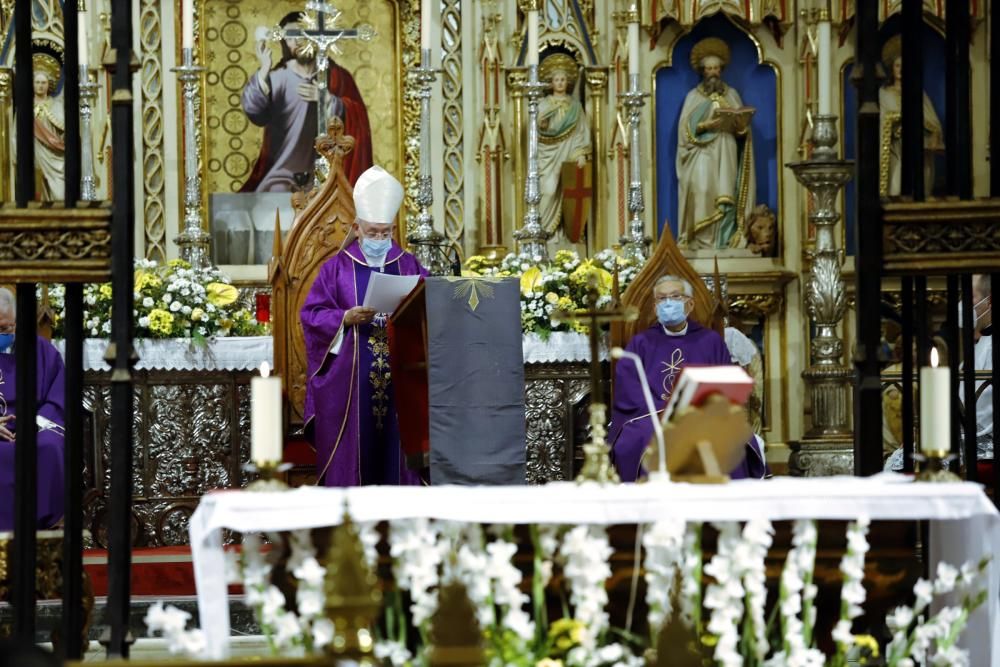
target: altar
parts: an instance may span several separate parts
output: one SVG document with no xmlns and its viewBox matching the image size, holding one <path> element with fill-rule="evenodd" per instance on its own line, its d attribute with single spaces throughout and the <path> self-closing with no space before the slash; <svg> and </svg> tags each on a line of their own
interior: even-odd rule
<svg viewBox="0 0 1000 667">
<path fill-rule="evenodd" d="M 900 475 L 882 475 L 871 478 L 838 477 L 813 479 L 779 478 L 767 482 L 741 481 L 720 485 L 654 483 L 605 486 L 561 483 L 529 487 L 361 487 L 345 489 L 302 488 L 285 492 L 210 493 L 204 497 L 191 521 L 191 541 L 198 592 L 199 612 L 210 658 L 223 658 L 229 653 L 229 603 L 223 539 L 224 532 L 265 533 L 322 527 L 341 522 L 341 507 L 358 523 L 386 520 L 429 519 L 472 524 L 525 524 L 576 527 L 624 524 L 652 525 L 654 533 L 663 521 L 686 524 L 753 521 L 764 527 L 775 521 L 812 520 L 899 521 L 929 520 L 929 570 L 933 573 L 939 563 L 976 563 L 1000 550 L 1000 514 L 978 485 L 967 483 L 920 484 Z M 962 639 L 974 665 L 1000 664 L 1000 563 L 989 562 L 979 583 L 988 601 L 972 614 Z M 611 570 L 594 584 L 603 591 Z M 650 544 L 645 543 L 648 582 Z M 404 528 L 402 540 L 415 538 Z M 609 558 L 610 551 L 590 559 Z M 394 543 L 392 559 L 399 557 Z M 937 603 L 956 604 L 946 598 Z"/>
<path fill-rule="evenodd" d="M 271 337 L 213 338 L 200 347 L 185 339 L 137 340 L 135 346 L 139 359 L 134 372 L 134 402 L 135 462 L 133 514 L 133 545 L 147 547 L 187 545 L 187 523 L 203 494 L 217 488 L 243 488 L 249 479 L 242 466 L 250 459 L 250 379 L 263 362 L 273 363 Z M 580 457 L 577 445 L 583 442 L 589 390 L 589 345 L 582 334 L 555 332 L 545 340 L 534 334 L 524 336 L 527 480 L 530 485 L 572 479 Z M 104 360 L 107 340 L 89 338 L 85 343 L 85 401 L 88 429 L 85 446 L 85 525 L 93 535 L 94 547 L 107 547 L 106 514 L 109 496 L 110 416 L 110 373 Z"/>
</svg>

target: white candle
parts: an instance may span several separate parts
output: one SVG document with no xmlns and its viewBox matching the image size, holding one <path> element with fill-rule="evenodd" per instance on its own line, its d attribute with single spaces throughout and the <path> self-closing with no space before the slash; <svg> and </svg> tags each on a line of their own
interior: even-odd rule
<svg viewBox="0 0 1000 667">
<path fill-rule="evenodd" d="M 529 10 L 527 13 L 527 43 L 526 66 L 537 65 L 539 61 L 538 24 L 538 10 Z"/>
<path fill-rule="evenodd" d="M 78 63 L 81 67 L 89 65 L 89 53 L 87 33 L 87 26 L 88 14 L 85 10 L 78 13 Z"/>
<path fill-rule="evenodd" d="M 819 115 L 828 115 L 832 113 L 831 101 L 832 87 L 832 58 L 831 23 L 827 20 L 819 22 L 817 30 L 818 34 L 818 85 Z"/>
<path fill-rule="evenodd" d="M 639 25 L 636 21 L 628 24 L 628 59 L 629 75 L 639 74 Z"/>
<path fill-rule="evenodd" d="M 282 385 L 280 377 L 270 375 L 269 363 L 263 362 L 260 369 L 261 376 L 251 378 L 251 459 L 258 465 L 280 463 L 283 457 L 282 436 Z"/>
<path fill-rule="evenodd" d="M 421 0 L 421 50 L 429 50 L 431 47 L 431 4 L 430 0 Z"/>
<path fill-rule="evenodd" d="M 920 393 L 920 447 L 923 452 L 944 451 L 950 450 L 951 434 L 950 369 L 946 366 L 938 367 L 938 354 L 936 349 L 932 349 L 930 360 L 932 365 L 921 368 L 919 389 Z"/>
<path fill-rule="evenodd" d="M 182 49 L 194 48 L 194 17 L 193 0 L 183 0 L 182 5 Z"/>
</svg>

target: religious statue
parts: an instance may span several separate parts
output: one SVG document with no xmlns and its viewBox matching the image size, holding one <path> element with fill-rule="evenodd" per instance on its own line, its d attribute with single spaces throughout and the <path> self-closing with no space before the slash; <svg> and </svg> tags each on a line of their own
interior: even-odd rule
<svg viewBox="0 0 1000 667">
<path fill-rule="evenodd" d="M 561 226 L 563 197 L 562 186 L 562 167 L 564 163 L 573 163 L 578 168 L 585 169 L 591 148 L 590 123 L 581 102 L 573 93 L 574 85 L 577 79 L 577 65 L 570 55 L 558 53 L 546 57 L 540 66 L 541 79 L 551 82 L 552 93 L 542 99 L 539 105 L 538 124 L 539 143 L 538 150 L 538 166 L 540 178 L 540 221 L 543 228 L 558 238 L 562 237 L 564 231 Z"/>
<path fill-rule="evenodd" d="M 36 51 L 32 59 L 34 71 L 33 80 L 34 151 L 37 191 L 43 201 L 60 201 L 65 199 L 65 180 L 64 173 L 65 151 L 65 123 L 62 98 L 55 94 L 61 71 L 61 63 L 55 54 L 47 51 Z"/>
<path fill-rule="evenodd" d="M 883 194 L 889 196 L 899 196 L 901 189 L 901 120 L 902 111 L 901 84 L 902 70 L 901 37 L 897 35 L 887 41 L 883 48 L 882 57 L 888 73 L 886 84 L 879 92 L 881 150 L 880 188 Z M 925 194 L 930 195 L 934 180 L 934 165 L 935 153 L 944 151 L 942 124 L 927 94 L 923 91 L 924 161 Z"/>
<path fill-rule="evenodd" d="M 692 250 L 746 247 L 745 223 L 749 218 L 754 204 L 755 178 L 750 126 L 753 109 L 743 106 L 739 93 L 722 81 L 721 73 L 731 59 L 728 44 L 717 38 L 705 38 L 693 47 L 690 60 L 692 68 L 702 76 L 702 82 L 687 94 L 680 114 L 677 151 L 679 247 Z"/>
<path fill-rule="evenodd" d="M 265 39 L 259 39 L 255 47 L 261 68 L 248 79 L 242 94 L 242 107 L 252 123 L 265 128 L 261 152 L 241 192 L 292 192 L 296 187 L 295 174 L 306 174 L 311 184 L 316 156 L 314 142 L 320 133 L 318 111 L 320 92 L 315 44 L 303 37 L 289 37 L 281 41 L 281 60 L 273 67 L 271 51 Z M 352 186 L 363 171 L 372 166 L 372 143 L 367 109 L 351 73 L 331 60 L 328 65 L 327 78 L 330 117 L 336 115 L 344 121 L 345 134 L 355 139 L 354 149 L 344 157 L 344 172 Z M 288 14 L 279 22 L 279 26 L 288 30 L 309 28 L 305 13 L 296 11 Z"/>
<path fill-rule="evenodd" d="M 777 225 L 775 213 L 764 203 L 754 208 L 747 224 L 747 233 L 748 249 L 762 257 L 772 257 L 776 248 L 776 229 Z"/>
</svg>

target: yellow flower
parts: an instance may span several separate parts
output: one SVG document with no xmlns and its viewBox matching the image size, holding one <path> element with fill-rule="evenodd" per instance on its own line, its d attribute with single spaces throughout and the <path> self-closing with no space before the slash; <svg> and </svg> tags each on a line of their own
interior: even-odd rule
<svg viewBox="0 0 1000 667">
<path fill-rule="evenodd" d="M 559 296 L 554 292 L 548 292 L 545 296 L 546 301 L 551 304 L 556 304 L 559 300 Z"/>
<path fill-rule="evenodd" d="M 162 309 L 154 309 L 149 314 L 149 327 L 151 331 L 168 335 L 172 332 L 174 317 L 172 313 Z"/>
<path fill-rule="evenodd" d="M 570 297 L 564 296 L 558 298 L 557 304 L 559 309 L 566 310 L 575 310 L 577 307 L 573 300 Z"/>
<path fill-rule="evenodd" d="M 192 321 L 201 321 L 205 314 L 204 310 L 201 308 L 194 308 L 191 313 L 191 317 Z"/>
<path fill-rule="evenodd" d="M 877 641 L 873 636 L 866 634 L 854 636 L 854 644 L 859 647 L 859 649 L 867 651 L 869 658 L 879 658 L 879 646 Z M 865 658 L 862 658 L 861 664 L 866 664 Z"/>
<path fill-rule="evenodd" d="M 186 269 L 190 269 L 192 264 L 182 259 L 173 259 L 168 262 L 168 266 L 175 269 L 179 268 Z"/>
<path fill-rule="evenodd" d="M 206 285 L 206 298 L 208 302 L 217 307 L 229 305 L 236 301 L 239 295 L 238 291 L 234 286 L 222 283 L 213 282 Z"/>
<path fill-rule="evenodd" d="M 570 277 L 577 282 L 585 284 L 589 281 L 591 275 L 597 275 L 599 290 L 603 293 L 610 293 L 613 282 L 613 278 L 612 274 L 589 259 L 581 263 L 579 267 L 573 271 Z"/>
<path fill-rule="evenodd" d="M 112 298 L 112 288 L 110 284 L 106 283 L 101 285 L 100 284 L 99 292 L 100 296 L 104 298 Z"/>
<path fill-rule="evenodd" d="M 156 274 L 146 271 L 140 270 L 135 273 L 134 280 L 134 288 L 135 292 L 139 292 L 148 287 L 159 287 L 162 283 L 160 278 Z"/>
<path fill-rule="evenodd" d="M 575 251 L 567 250 L 564 249 L 557 251 L 554 259 L 554 263 L 559 264 L 568 263 L 580 259 Z"/>
<path fill-rule="evenodd" d="M 528 294 L 535 291 L 540 287 L 542 274 L 540 270 L 536 267 L 532 267 L 521 274 L 520 283 L 522 294 Z"/>
<path fill-rule="evenodd" d="M 462 277 L 477 277 L 482 275 L 476 271 L 469 269 L 463 269 L 461 273 Z"/>
<path fill-rule="evenodd" d="M 536 667 L 563 667 L 563 662 L 560 660 L 554 660 L 550 658 L 544 658 L 536 663 Z"/>
</svg>

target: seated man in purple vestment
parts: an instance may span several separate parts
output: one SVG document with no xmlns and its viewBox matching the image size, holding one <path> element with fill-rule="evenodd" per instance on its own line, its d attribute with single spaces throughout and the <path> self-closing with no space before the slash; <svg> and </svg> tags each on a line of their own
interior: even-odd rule
<svg viewBox="0 0 1000 667">
<path fill-rule="evenodd" d="M 625 349 L 641 357 L 657 413 L 665 408 L 676 380 L 685 364 L 728 365 L 732 363 L 731 353 L 720 335 L 687 318 L 693 308 L 693 288 L 687 280 L 666 274 L 657 280 L 653 288 L 657 320 L 650 328 L 637 334 L 628 343 Z M 610 437 L 614 462 L 622 481 L 633 482 L 642 474 L 641 458 L 653 436 L 653 426 L 647 405 L 644 399 L 636 366 L 627 360 L 618 363 L 616 368 Z M 729 474 L 733 478 L 763 478 L 768 474 L 760 445 L 754 437 L 748 445 L 745 460 Z"/>
<path fill-rule="evenodd" d="M 13 530 L 14 518 L 14 477 L 15 439 L 17 428 L 37 428 L 38 487 L 37 496 L 37 524 L 39 528 L 51 527 L 63 517 L 64 441 L 64 365 L 60 354 L 50 342 L 40 337 L 37 342 L 37 414 L 36 423 L 21 425 L 15 423 L 14 407 L 17 396 L 17 372 L 14 354 L 15 320 L 15 297 L 7 288 L 0 288 L 0 532 Z"/>
<path fill-rule="evenodd" d="M 400 447 L 396 408 L 388 358 L 387 315 L 361 306 L 373 271 L 396 275 L 427 275 L 414 256 L 404 251 L 393 241 L 394 221 L 403 198 L 403 186 L 381 167 L 373 166 L 360 176 L 354 190 L 356 219 L 342 249 L 322 266 L 301 310 L 309 373 L 305 403 L 306 432 L 316 448 L 318 480 L 330 487 L 375 484 L 419 484 L 419 476 L 406 468 Z"/>
</svg>

